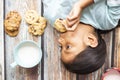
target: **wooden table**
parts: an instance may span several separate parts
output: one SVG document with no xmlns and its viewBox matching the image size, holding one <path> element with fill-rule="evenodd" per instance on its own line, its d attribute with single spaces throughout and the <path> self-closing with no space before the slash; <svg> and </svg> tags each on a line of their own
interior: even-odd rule
<svg viewBox="0 0 120 80">
<path fill-rule="evenodd" d="M 25 21 L 24 20 L 24 14 L 27 10 L 32 9 L 36 10 L 41 16 L 43 11 L 43 8 L 41 2 L 41 0 L 0 0 L 0 41 L 0 80 L 100 80 L 103 73 L 106 69 L 113 67 L 120 67 L 120 27 L 117 28 L 107 33 L 103 34 L 103 36 L 107 44 L 107 56 L 105 64 L 97 71 L 88 75 L 78 75 L 71 73 L 65 69 L 60 59 L 60 50 L 57 43 L 58 34 L 56 30 L 55 30 L 48 24 L 46 29 L 45 30 L 44 35 L 36 37 L 29 34 L 27 30 L 28 26 L 27 26 Z M 24 40 L 32 40 L 42 47 L 43 54 L 42 59 L 42 61 L 36 67 L 28 69 L 23 68 L 18 66 L 15 68 L 11 68 L 10 65 L 14 60 L 13 57 L 13 50 L 17 44 Z M 12 10 L 16 10 L 21 14 L 22 18 L 21 26 L 20 27 L 20 31 L 17 37 L 11 37 L 7 35 L 4 32 L 3 22 L 4 20 L 5 15 Z"/>
</svg>

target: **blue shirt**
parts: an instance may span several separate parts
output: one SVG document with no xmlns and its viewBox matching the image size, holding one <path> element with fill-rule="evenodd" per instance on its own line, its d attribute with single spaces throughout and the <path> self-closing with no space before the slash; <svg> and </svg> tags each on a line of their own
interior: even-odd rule
<svg viewBox="0 0 120 80">
<path fill-rule="evenodd" d="M 109 30 L 116 27 L 116 25 L 117 25 L 120 18 L 120 0 L 94 0 L 94 3 L 83 10 L 82 14 L 80 18 L 80 22 L 84 22 L 83 23 L 91 25 L 97 29 L 104 30 Z M 59 18 L 65 19 L 67 15 L 68 15 L 72 8 L 72 6 L 79 0 L 43 0 L 44 8 L 44 17 L 45 17 L 49 20 L 52 25 L 56 19 Z"/>
</svg>

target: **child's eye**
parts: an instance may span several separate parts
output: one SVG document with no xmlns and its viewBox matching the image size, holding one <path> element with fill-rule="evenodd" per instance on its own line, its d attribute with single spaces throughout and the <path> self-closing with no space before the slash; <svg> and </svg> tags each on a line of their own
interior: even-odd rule
<svg viewBox="0 0 120 80">
<path fill-rule="evenodd" d="M 59 45 L 60 48 L 63 48 L 61 47 L 63 46 Z"/>
<path fill-rule="evenodd" d="M 67 44 L 66 49 L 70 49 L 71 47 L 72 46 L 68 45 Z"/>
</svg>

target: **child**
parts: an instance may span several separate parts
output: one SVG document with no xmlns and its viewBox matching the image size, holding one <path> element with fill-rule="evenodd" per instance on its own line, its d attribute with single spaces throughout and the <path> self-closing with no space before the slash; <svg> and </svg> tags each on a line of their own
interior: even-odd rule
<svg viewBox="0 0 120 80">
<path fill-rule="evenodd" d="M 115 28 L 120 18 L 120 0 L 45 0 L 43 1 L 44 7 L 44 16 L 49 20 L 52 25 L 56 19 L 59 18 L 65 19 L 67 23 L 66 26 L 67 32 L 61 34 L 59 40 L 58 40 L 61 45 L 61 58 L 63 63 L 68 70 L 75 73 L 80 74 L 87 74 L 97 70 L 98 69 L 104 64 L 106 55 L 106 47 L 105 42 L 101 37 L 98 31 L 99 30 L 109 30 Z"/>
</svg>

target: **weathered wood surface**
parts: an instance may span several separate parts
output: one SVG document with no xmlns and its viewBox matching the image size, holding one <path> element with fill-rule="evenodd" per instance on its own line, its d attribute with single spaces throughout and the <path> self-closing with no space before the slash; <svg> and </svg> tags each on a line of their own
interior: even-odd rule
<svg viewBox="0 0 120 80">
<path fill-rule="evenodd" d="M 115 33 L 116 31 L 115 36 L 115 41 L 114 54 L 114 66 L 119 67 L 120 69 L 120 24 L 119 26 L 116 30 Z"/>
<path fill-rule="evenodd" d="M 27 10 L 32 9 L 36 10 L 39 14 L 42 14 L 42 7 L 41 0 L 5 0 L 5 4 L 4 5 L 5 7 L 3 11 L 3 4 L 4 0 L 0 0 L 0 27 L 1 25 L 0 32 L 0 45 L 3 45 L 1 46 L 0 47 L 0 66 L 2 67 L 2 71 L 1 70 L 0 72 L 0 80 L 3 79 L 1 80 L 100 80 L 102 75 L 105 71 L 107 69 L 113 67 L 120 67 L 120 29 L 119 27 L 114 30 L 107 33 L 103 34 L 103 36 L 106 42 L 107 46 L 107 56 L 106 61 L 102 68 L 95 72 L 88 75 L 78 75 L 71 73 L 65 69 L 60 59 L 61 54 L 60 53 L 60 47 L 59 49 L 57 40 L 59 35 L 57 31 L 48 23 L 47 27 L 45 30 L 44 35 L 37 37 L 30 35 L 27 30 L 28 27 L 24 19 L 24 14 Z M 17 44 L 24 40 L 32 40 L 36 42 L 41 46 L 43 53 L 42 60 L 39 65 L 35 67 L 30 69 L 26 69 L 18 66 L 14 68 L 11 68 L 10 65 L 14 60 L 13 57 L 13 50 Z M 5 36 L 2 36 L 4 35 L 3 26 L 3 15 L 6 15 L 9 11 L 13 11 L 11 10 L 15 10 L 17 11 L 21 14 L 22 18 L 21 26 L 20 27 L 20 31 L 17 37 L 11 37 L 5 34 Z M 4 67 L 5 69 L 5 76 L 4 73 Z M 5 45 L 5 49 L 4 46 L 4 44 Z M 2 13 L 5 12 L 4 14 Z M 4 60 L 5 57 L 5 62 Z M 5 37 L 5 39 L 3 38 Z M 5 44 L 4 43 L 5 40 Z M 5 63 L 5 67 L 4 65 Z M 3 40 L 4 39 L 4 42 Z M 5 53 L 4 51 L 5 50 Z M 1 77 L 2 75 L 2 78 Z M 2 74 L 1 73 L 2 72 Z"/>
<path fill-rule="evenodd" d="M 5 65 L 6 72 L 5 79 L 8 80 L 41 80 L 41 63 L 37 66 L 33 68 L 29 69 L 26 69 L 18 66 L 14 68 L 11 68 L 10 66 L 11 62 L 12 64 L 14 60 L 13 55 L 13 51 L 16 45 L 22 41 L 25 40 L 32 40 L 38 43 L 40 47 L 41 45 L 41 37 L 35 37 L 29 34 L 28 31 L 28 26 L 25 21 L 24 19 L 25 13 L 28 10 L 32 10 L 30 9 L 36 10 L 39 14 L 40 16 L 41 12 L 41 0 L 5 0 L 5 15 L 10 11 L 11 11 L 15 10 L 19 12 L 22 17 L 22 20 L 19 33 L 17 36 L 18 37 L 11 37 L 7 35 L 5 35 L 5 59 L 6 67 Z"/>
<path fill-rule="evenodd" d="M 3 4 L 4 4 L 3 0 L 0 0 L 0 80 L 4 80 L 4 34 L 3 21 L 4 12 L 3 9 L 4 8 Z"/>
</svg>

